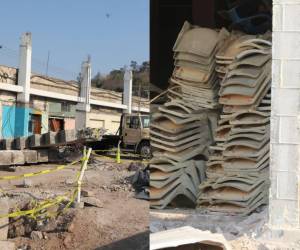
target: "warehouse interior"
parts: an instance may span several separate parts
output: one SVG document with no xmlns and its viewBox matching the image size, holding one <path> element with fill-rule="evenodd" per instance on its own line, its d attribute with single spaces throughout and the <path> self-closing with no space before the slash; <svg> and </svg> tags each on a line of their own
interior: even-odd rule
<svg viewBox="0 0 300 250">
<path fill-rule="evenodd" d="M 151 106 L 152 120 L 151 144 L 154 149 L 154 157 L 150 165 L 150 207 L 154 209 L 177 208 L 195 208 L 201 211 L 220 211 L 231 214 L 242 211 L 243 215 L 249 215 L 268 204 L 269 173 L 271 87 L 271 77 L 272 47 L 271 39 L 272 23 L 272 0 L 229 0 L 225 1 L 169 0 L 151 0 L 150 6 L 150 79 L 152 84 L 167 91 L 165 97 Z M 226 38 L 214 47 L 209 57 L 202 56 L 200 51 L 209 32 L 213 33 L 220 38 L 224 32 Z M 190 125 L 185 118 L 191 118 L 193 113 L 197 115 L 199 120 L 198 133 L 189 130 L 189 138 L 182 124 Z M 245 179 L 252 185 L 248 190 L 240 188 Z M 228 191 L 232 196 L 227 200 L 221 196 Z M 260 55 L 265 60 L 261 65 L 256 65 Z M 249 148 L 257 148 L 254 154 L 246 152 Z M 251 57 L 254 64 L 241 62 Z M 208 80 L 202 80 L 200 72 L 204 72 Z M 195 175 L 197 169 L 197 177 L 190 182 L 188 178 Z M 256 103 L 245 104 L 253 97 Z M 250 84 L 259 74 L 262 78 Z M 254 185 L 260 186 L 254 193 Z M 206 115 L 209 123 L 204 123 Z M 172 130 L 173 126 L 182 130 Z M 242 194 L 244 198 L 235 198 Z M 199 50 L 192 51 L 196 46 Z M 188 187 L 187 183 L 194 183 Z"/>
</svg>

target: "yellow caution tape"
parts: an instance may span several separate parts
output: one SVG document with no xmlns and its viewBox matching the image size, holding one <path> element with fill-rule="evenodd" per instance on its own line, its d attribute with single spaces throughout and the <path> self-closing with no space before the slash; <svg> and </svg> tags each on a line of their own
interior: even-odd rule
<svg viewBox="0 0 300 250">
<path fill-rule="evenodd" d="M 70 207 L 72 203 L 74 203 L 76 196 L 78 191 L 76 186 L 71 196 L 67 195 L 62 195 L 52 199 L 48 199 L 40 202 L 34 201 L 35 205 L 32 209 L 22 211 L 20 210 L 4 215 L 0 215 L 0 219 L 3 218 L 11 218 L 23 216 L 28 216 L 36 220 L 40 217 L 46 218 L 55 217 L 61 212 L 63 212 Z M 36 176 L 44 174 L 47 174 L 64 169 L 77 163 L 82 161 L 88 160 L 87 157 L 84 157 L 78 161 L 75 161 L 67 165 L 61 165 L 54 168 L 31 173 L 28 173 L 16 176 L 6 176 L 0 177 L 0 180 L 13 180 Z M 67 201 L 68 202 L 62 211 L 58 212 L 53 212 L 51 213 L 47 210 L 52 207 L 60 204 Z M 76 173 L 77 184 L 79 185 L 83 184 L 79 181 L 80 171 L 79 169 Z M 96 154 L 95 155 L 96 150 L 91 153 L 96 156 L 101 157 L 112 159 L 112 158 Z M 140 162 L 145 163 L 149 161 L 129 161 L 132 162 Z"/>
<path fill-rule="evenodd" d="M 131 153 L 122 154 L 120 151 L 120 156 L 125 157 L 133 157 L 140 158 L 141 156 L 142 155 Z M 93 151 L 94 155 L 102 156 L 102 154 L 94 154 L 101 151 L 95 150 Z M 109 151 L 111 152 L 115 152 L 117 155 L 118 151 Z"/>
<path fill-rule="evenodd" d="M 10 218 L 22 216 L 30 216 L 30 217 L 35 219 L 42 214 L 41 211 L 58 204 L 65 200 L 66 200 L 66 198 L 62 196 L 59 196 L 54 199 L 45 201 L 38 203 L 37 204 L 33 209 L 22 211 L 18 211 L 10 213 L 5 215 L 1 215 L 0 218 Z"/>
<path fill-rule="evenodd" d="M 59 214 L 59 212 L 51 213 L 47 210 L 51 207 L 58 205 L 64 201 L 68 201 L 68 202 L 61 212 L 63 212 L 71 206 L 71 205 L 75 200 L 77 193 L 77 188 L 76 186 L 70 198 L 69 199 L 66 195 L 62 196 L 62 195 L 52 199 L 48 199 L 40 202 L 35 201 L 34 200 L 35 204 L 34 208 L 27 210 L 22 211 L 20 210 L 4 215 L 0 215 L 0 219 L 3 218 L 11 218 L 23 216 L 28 216 L 33 219 L 37 220 L 37 218 L 42 216 L 50 218 L 55 216 Z M 52 169 L 43 170 L 38 172 L 31 173 L 27 173 L 22 175 L 16 176 L 8 176 L 0 177 L 0 180 L 7 180 L 20 179 L 26 177 L 38 176 L 39 175 L 51 173 L 66 168 L 75 164 L 81 161 L 88 160 L 87 158 L 85 159 L 83 158 L 78 161 L 75 161 L 67 165 L 64 165 L 58 166 Z M 76 176 L 77 182 L 80 172 L 80 171 L 77 171 Z"/>
<path fill-rule="evenodd" d="M 45 200 L 41 202 L 36 202 L 36 203 L 33 209 L 27 210 L 22 211 L 20 210 L 4 215 L 0 215 L 0 219 L 5 218 L 11 218 L 23 216 L 28 216 L 36 220 L 37 218 L 42 216 L 43 214 L 45 219 L 45 217 L 54 217 L 59 214 L 58 212 L 52 213 L 50 213 L 46 210 L 52 207 L 58 205 L 64 201 L 68 201 L 68 202 L 61 212 L 63 212 L 71 206 L 71 205 L 75 200 L 75 198 L 77 194 L 77 187 L 76 187 L 73 192 L 73 193 L 70 198 L 70 200 L 68 197 L 64 196 L 57 196 L 56 198 L 52 199 Z"/>
<path fill-rule="evenodd" d="M 141 163 L 148 164 L 151 162 L 147 160 L 132 160 L 122 159 L 123 162 L 128 162 L 133 163 L 131 162 Z M 111 160 L 111 162 L 115 162 L 115 160 L 111 157 L 103 155 L 100 155 L 98 154 L 93 153 L 91 154 L 97 157 Z"/>
<path fill-rule="evenodd" d="M 61 170 L 76 164 L 77 163 L 81 161 L 82 160 L 78 160 L 66 165 L 60 165 L 54 168 L 50 169 L 42 170 L 37 172 L 27 173 L 21 175 L 7 176 L 0 176 L 0 181 L 3 180 L 15 180 L 20 179 L 37 176 L 45 174 L 47 174 Z"/>
</svg>

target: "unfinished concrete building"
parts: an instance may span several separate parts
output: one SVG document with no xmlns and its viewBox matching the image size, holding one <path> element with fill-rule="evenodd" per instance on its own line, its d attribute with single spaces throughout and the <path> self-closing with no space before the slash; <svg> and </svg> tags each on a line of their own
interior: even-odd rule
<svg viewBox="0 0 300 250">
<path fill-rule="evenodd" d="M 0 66 L 0 138 L 13 138 L 45 133 L 49 131 L 54 131 L 80 129 L 88 127 L 95 128 L 103 128 L 107 129 L 109 133 L 115 134 L 119 128 L 121 115 L 132 105 L 132 111 L 149 113 L 148 100 L 130 96 L 130 98 L 125 100 L 122 93 L 91 87 L 91 61 L 86 61 L 82 63 L 82 75 L 85 76 L 80 83 L 73 81 L 67 81 L 31 72 L 31 56 L 32 50 L 30 33 L 26 33 L 21 37 L 19 69 L 6 66 Z M 128 92 L 130 90 L 125 86 L 124 91 Z"/>
</svg>

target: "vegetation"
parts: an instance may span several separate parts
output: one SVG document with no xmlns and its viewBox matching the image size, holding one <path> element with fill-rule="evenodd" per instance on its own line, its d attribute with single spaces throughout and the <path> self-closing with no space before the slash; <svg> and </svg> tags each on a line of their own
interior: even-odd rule
<svg viewBox="0 0 300 250">
<path fill-rule="evenodd" d="M 131 61 L 130 66 L 133 72 L 133 96 L 140 96 L 148 98 L 149 92 L 149 79 L 150 67 L 149 62 L 146 61 L 139 65 L 136 61 Z M 122 92 L 123 90 L 123 78 L 126 67 L 122 67 L 124 68 L 116 69 L 112 70 L 108 75 L 104 75 L 99 72 L 92 78 L 92 86 L 95 87 L 100 88 Z"/>
</svg>

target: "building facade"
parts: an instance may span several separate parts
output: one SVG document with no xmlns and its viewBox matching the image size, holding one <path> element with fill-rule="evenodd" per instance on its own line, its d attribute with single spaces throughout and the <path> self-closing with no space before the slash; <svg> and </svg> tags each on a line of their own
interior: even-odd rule
<svg viewBox="0 0 300 250">
<path fill-rule="evenodd" d="M 137 112 L 149 113 L 148 100 L 132 97 L 130 91 L 130 105 L 124 101 L 123 95 L 128 96 L 128 93 L 122 93 L 101 89 L 91 87 L 91 64 L 89 60 L 82 64 L 82 74 L 87 76 L 79 83 L 72 81 L 67 81 L 33 73 L 31 71 L 31 33 L 26 33 L 21 37 L 20 56 L 20 65 L 18 69 L 6 66 L 0 66 L 0 138 L 13 138 L 44 133 L 50 131 L 77 129 L 88 127 L 97 128 L 102 127 L 107 129 L 108 133 L 116 133 L 120 124 L 120 119 L 123 112 L 127 112 L 132 103 L 132 110 Z M 127 79 L 123 83 L 132 86 L 132 79 Z M 128 92 L 128 87 L 123 90 Z"/>
</svg>

